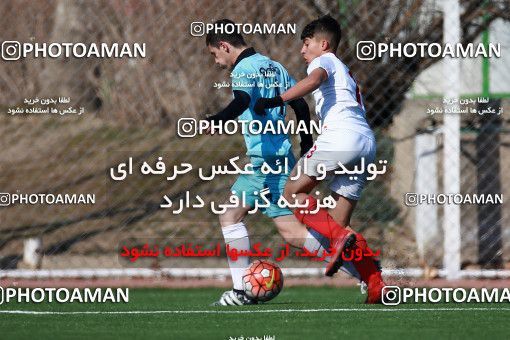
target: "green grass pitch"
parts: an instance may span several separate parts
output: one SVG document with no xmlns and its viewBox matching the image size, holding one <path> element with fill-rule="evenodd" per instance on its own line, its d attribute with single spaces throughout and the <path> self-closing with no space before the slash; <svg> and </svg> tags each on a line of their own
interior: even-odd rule
<svg viewBox="0 0 510 340">
<path fill-rule="evenodd" d="M 394 307 L 363 305 L 364 296 L 356 288 L 308 287 L 288 287 L 274 300 L 261 305 L 237 307 L 210 307 L 209 304 L 219 297 L 223 290 L 215 288 L 185 289 L 129 289 L 129 303 L 117 304 L 65 304 L 53 303 L 31 304 L 4 304 L 0 306 L 0 339 L 137 339 L 218 339 L 263 338 L 268 335 L 278 339 L 395 339 L 490 338 L 494 339 L 507 338 L 510 331 L 510 307 L 506 304 L 410 304 Z M 7 310 L 39 311 L 59 314 L 8 314 Z"/>
</svg>

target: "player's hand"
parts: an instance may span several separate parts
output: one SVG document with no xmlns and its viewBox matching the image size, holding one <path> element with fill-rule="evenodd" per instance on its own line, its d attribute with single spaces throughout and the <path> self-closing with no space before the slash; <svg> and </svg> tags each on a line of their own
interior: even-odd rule
<svg viewBox="0 0 510 340">
<path fill-rule="evenodd" d="M 266 115 L 265 109 L 270 108 L 278 107 L 284 105 L 284 103 L 281 97 L 277 96 L 278 97 L 268 98 L 259 98 L 256 102 L 254 106 L 254 109 L 255 113 L 262 116 Z"/>
</svg>

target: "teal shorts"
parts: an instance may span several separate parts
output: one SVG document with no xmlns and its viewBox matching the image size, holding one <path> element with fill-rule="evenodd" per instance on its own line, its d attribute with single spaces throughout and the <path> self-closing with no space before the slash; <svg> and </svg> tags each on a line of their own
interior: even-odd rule
<svg viewBox="0 0 510 340">
<path fill-rule="evenodd" d="M 294 156 L 290 155 L 288 158 L 288 173 L 276 174 L 263 174 L 260 167 L 254 167 L 254 174 L 241 174 L 231 188 L 231 192 L 241 199 L 244 192 L 246 205 L 255 208 L 255 201 L 259 200 L 259 204 L 263 204 L 264 200 L 260 197 L 259 193 L 266 188 L 270 191 L 264 195 L 270 203 L 269 208 L 259 207 L 259 211 L 271 218 L 294 214 L 287 208 L 281 208 L 277 203 L 280 198 L 283 194 L 285 185 L 292 169 L 296 162 Z"/>
</svg>

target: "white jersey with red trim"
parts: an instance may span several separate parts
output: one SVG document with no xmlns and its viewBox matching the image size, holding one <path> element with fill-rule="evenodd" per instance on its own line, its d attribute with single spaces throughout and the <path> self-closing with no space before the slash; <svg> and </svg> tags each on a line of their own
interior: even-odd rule
<svg viewBox="0 0 510 340">
<path fill-rule="evenodd" d="M 360 92 L 357 84 L 347 66 L 338 59 L 334 54 L 330 52 L 322 55 L 314 59 L 309 65 L 307 69 L 308 74 L 320 67 L 326 71 L 328 78 L 312 93 L 316 102 L 316 113 L 323 123 L 323 126 L 330 128 L 342 128 L 352 130 L 363 134 L 367 136 L 373 136 L 372 132 L 366 120 L 365 114 L 365 110 Z"/>
</svg>

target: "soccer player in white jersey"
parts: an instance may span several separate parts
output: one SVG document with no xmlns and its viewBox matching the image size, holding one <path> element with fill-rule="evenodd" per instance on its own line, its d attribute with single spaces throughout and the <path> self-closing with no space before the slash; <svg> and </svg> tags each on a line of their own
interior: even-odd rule
<svg viewBox="0 0 510 340">
<path fill-rule="evenodd" d="M 341 38 L 341 30 L 337 20 L 328 15 L 308 23 L 301 35 L 303 42 L 301 54 L 308 65 L 307 72 L 308 76 L 280 95 L 270 98 L 260 98 L 253 109 L 261 115 L 268 109 L 280 106 L 287 102 L 313 93 L 316 104 L 316 113 L 323 124 L 321 133 L 308 153 L 302 157 L 290 175 L 294 178 L 298 173 L 298 165 L 302 170 L 301 175 L 295 180 L 288 180 L 283 195 L 290 201 L 308 205 L 307 209 L 294 209 L 293 214 L 305 224 L 330 239 L 331 245 L 337 250 L 326 270 L 326 276 L 333 276 L 342 264 L 341 252 L 346 248 L 360 247 L 366 253 L 371 252 L 363 236 L 350 228 L 350 218 L 366 182 L 367 173 L 355 176 L 347 174 L 334 174 L 334 170 L 339 169 L 339 162 L 347 169 L 353 168 L 364 160 L 367 164 L 375 160 L 376 142 L 374 135 L 365 118 L 365 110 L 360 92 L 356 82 L 348 68 L 335 54 Z M 379 266 L 372 256 L 367 256 L 358 261 L 353 262 L 362 279 L 368 286 L 368 294 L 367 303 L 379 303 L 381 299 L 381 290 L 384 285 Z M 317 200 L 308 194 L 319 184 L 319 164 L 333 177 L 329 185 L 337 205 L 332 209 L 320 208 L 316 214 L 307 213 L 316 210 Z"/>
</svg>

